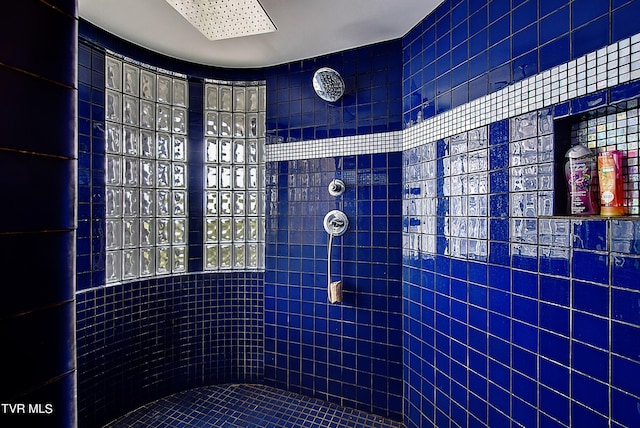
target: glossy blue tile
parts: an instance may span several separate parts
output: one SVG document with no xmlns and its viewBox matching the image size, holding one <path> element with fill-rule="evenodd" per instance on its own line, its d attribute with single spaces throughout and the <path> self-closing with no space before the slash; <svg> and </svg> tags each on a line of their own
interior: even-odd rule
<svg viewBox="0 0 640 428">
<path fill-rule="evenodd" d="M 540 331 L 540 354 L 564 366 L 569 366 L 570 346 L 569 340 L 568 338 L 544 331 Z"/>
<path fill-rule="evenodd" d="M 486 28 L 470 37 L 468 43 L 468 57 L 471 58 L 487 50 L 489 46 L 489 40 L 488 29 Z"/>
<path fill-rule="evenodd" d="M 528 323 L 532 325 L 538 325 L 538 301 L 534 299 L 512 295 L 512 315 L 514 319 L 520 320 Z M 516 287 L 514 283 L 514 293 Z"/>
<path fill-rule="evenodd" d="M 575 0 L 572 5 L 571 10 L 572 14 L 571 19 L 571 23 L 573 30 L 588 22 L 593 20 L 606 14 L 608 15 L 609 7 L 606 3 L 594 3 L 587 0 Z"/>
<path fill-rule="evenodd" d="M 500 241 L 504 242 L 508 241 L 509 237 L 509 219 L 497 219 L 490 219 L 490 239 L 493 241 Z"/>
<path fill-rule="evenodd" d="M 569 5 L 557 10 L 540 20 L 540 43 L 543 44 L 559 37 L 560 36 L 569 32 L 571 19 L 570 14 L 570 8 Z"/>
<path fill-rule="evenodd" d="M 565 306 L 569 306 L 570 297 L 569 282 L 568 280 L 560 278 L 541 275 L 540 278 L 540 299 L 544 301 L 553 303 Z"/>
<path fill-rule="evenodd" d="M 558 306 L 544 303 L 540 303 L 540 327 L 541 327 L 554 332 L 565 336 L 569 336 L 569 309 Z"/>
<path fill-rule="evenodd" d="M 609 427 L 608 421 L 606 417 L 594 411 L 575 402 L 572 403 L 571 415 L 573 423 L 577 426 L 588 426 L 596 428 L 602 428 Z"/>
<path fill-rule="evenodd" d="M 584 112 L 607 104 L 608 96 L 608 91 L 602 91 L 597 93 L 596 93 L 577 98 L 571 100 L 571 110 L 573 114 Z"/>
<path fill-rule="evenodd" d="M 482 2 L 482 6 L 478 5 L 477 8 L 474 4 L 470 4 L 470 16 L 469 20 L 470 34 L 476 34 L 481 30 L 487 27 L 488 23 L 488 9 L 486 5 L 486 2 Z"/>
<path fill-rule="evenodd" d="M 567 396 L 569 396 L 570 372 L 567 366 L 561 365 L 541 358 L 540 363 L 540 383 L 549 389 Z M 542 394 L 541 396 L 541 406 L 542 404 Z"/>
<path fill-rule="evenodd" d="M 545 16 L 554 11 L 566 5 L 566 0 L 550 0 L 540 4 L 539 15 L 541 17 Z"/>
<path fill-rule="evenodd" d="M 509 40 L 507 39 L 511 32 L 510 20 L 510 16 L 506 15 L 493 22 L 489 26 L 489 44 L 491 47 L 491 49 L 498 44 L 502 44 L 506 41 L 508 45 Z M 492 4 L 496 2 L 492 2 Z"/>
<path fill-rule="evenodd" d="M 626 288 L 634 290 L 640 290 L 640 286 L 638 283 L 638 275 L 640 272 L 640 257 L 628 257 L 616 255 L 613 259 L 612 264 L 612 285 Z"/>
<path fill-rule="evenodd" d="M 490 242 L 490 252 L 489 261 L 493 264 L 507 266 L 510 264 L 509 244 L 505 243 L 494 242 Z"/>
<path fill-rule="evenodd" d="M 493 69 L 489 73 L 489 92 L 495 92 L 507 86 L 512 82 L 511 75 L 511 67 L 509 63 L 504 63 L 504 64 Z M 509 58 L 508 54 L 501 50 L 500 48 L 505 46 L 500 45 L 495 47 L 496 51 L 492 47 L 491 54 L 491 67 L 507 61 Z M 502 54 L 506 54 L 503 57 Z M 496 63 L 493 63 L 495 59 Z"/>
<path fill-rule="evenodd" d="M 609 280 L 609 261 L 606 255 L 575 250 L 573 253 L 572 267 L 575 278 L 604 284 L 608 284 Z"/>
<path fill-rule="evenodd" d="M 517 58 L 512 61 L 512 76 L 514 81 L 519 81 L 529 77 L 533 76 L 539 72 L 540 68 L 537 51 L 533 50 Z"/>
<path fill-rule="evenodd" d="M 608 414 L 609 401 L 608 398 L 608 388 L 606 384 L 602 383 L 578 373 L 573 372 L 571 378 L 573 395 L 577 401 L 588 406 L 594 410 L 603 414 Z"/>
<path fill-rule="evenodd" d="M 512 279 L 513 293 L 523 296 L 535 299 L 539 298 L 538 297 L 538 278 L 536 274 L 528 272 L 514 270 L 512 273 Z"/>
<path fill-rule="evenodd" d="M 484 51 L 469 59 L 469 78 L 473 79 L 482 75 L 486 73 L 489 69 L 489 56 L 488 51 Z M 473 85 L 477 86 L 478 84 Z"/>
<path fill-rule="evenodd" d="M 499 197 L 495 194 L 509 191 L 508 169 L 499 169 L 501 170 L 491 171 L 489 176 L 490 180 L 490 187 L 492 192 L 491 197 L 492 201 L 495 197 Z M 503 210 L 495 211 L 491 211 L 492 216 L 500 216 L 504 215 L 505 211 Z"/>
<path fill-rule="evenodd" d="M 582 27 L 576 29 L 572 34 L 572 38 L 573 58 L 577 58 L 589 53 L 609 44 L 609 17 L 608 14 Z M 586 11 L 591 11 L 592 9 L 588 7 L 586 8 L 581 8 Z M 572 9 L 575 14 L 575 4 Z M 575 20 L 572 24 L 575 25 Z"/>
<path fill-rule="evenodd" d="M 640 328 L 636 326 L 631 326 L 613 321 L 611 329 L 611 348 L 614 353 L 633 359 L 637 359 L 637 356 L 640 355 L 640 344 L 635 339 L 640 332 Z"/>
<path fill-rule="evenodd" d="M 536 405 L 535 404 L 537 401 L 537 389 L 535 380 L 532 379 L 517 372 L 512 372 L 512 391 L 513 395 L 523 400 L 528 403 Z"/>
<path fill-rule="evenodd" d="M 585 312 L 603 316 L 608 316 L 609 310 L 609 288 L 604 286 L 578 281 L 574 281 L 572 289 L 573 291 L 573 307 L 577 309 Z"/>
<path fill-rule="evenodd" d="M 632 426 L 638 422 L 638 411 L 632 411 L 640 406 L 640 401 L 638 398 L 621 391 L 615 389 L 611 389 L 611 412 L 612 420 L 618 423 L 622 426 Z"/>
<path fill-rule="evenodd" d="M 640 95 L 640 82 L 634 81 L 629 83 L 618 85 L 610 89 L 611 103 L 629 99 L 636 98 Z"/>
<path fill-rule="evenodd" d="M 518 7 L 512 10 L 512 31 L 515 33 L 524 28 L 532 24 L 536 21 L 537 13 L 536 8 L 536 2 L 532 0 L 529 0 L 524 3 Z M 537 30 L 534 36 L 533 34 L 533 40 L 537 42 Z"/>
<path fill-rule="evenodd" d="M 490 139 L 490 145 L 491 143 L 489 160 L 490 166 L 490 170 L 498 170 L 508 168 L 509 164 L 509 146 L 506 144 L 500 144 L 494 141 L 495 140 L 500 138 L 491 134 Z M 499 131 L 494 131 L 492 132 L 496 133 Z"/>
<path fill-rule="evenodd" d="M 530 325 L 515 321 L 512 321 L 512 340 L 514 344 L 519 346 L 532 352 L 538 352 L 538 332 L 536 328 Z M 518 307 L 514 303 L 514 314 L 517 314 Z"/>
<path fill-rule="evenodd" d="M 525 400 L 524 401 L 516 397 L 512 397 L 512 416 L 514 420 L 525 426 L 529 426 L 537 423 L 536 409 Z"/>
<path fill-rule="evenodd" d="M 632 18 L 640 14 L 640 5 L 634 1 L 628 3 L 616 10 L 612 12 L 611 16 L 612 36 L 612 42 L 614 42 L 631 36 L 639 32 L 638 29 L 639 23 Z"/>
<path fill-rule="evenodd" d="M 589 220 L 581 221 L 577 220 L 572 222 L 573 232 L 573 248 L 591 250 L 606 251 L 608 248 L 607 244 L 608 240 L 607 233 L 607 222 L 603 220 Z"/>
<path fill-rule="evenodd" d="M 464 55 L 465 60 L 467 56 L 467 41 L 469 37 L 468 26 L 466 19 L 464 20 L 458 20 L 453 22 L 458 23 L 462 22 L 451 30 L 451 43 L 452 47 L 464 47 L 465 50 Z"/>
<path fill-rule="evenodd" d="M 491 23 L 497 20 L 502 17 L 509 12 L 510 8 L 510 0 L 497 0 L 489 3 L 489 18 Z"/>
<path fill-rule="evenodd" d="M 483 333 L 487 328 L 487 312 L 486 310 L 470 306 L 469 309 L 469 325 L 475 327 L 480 330 L 474 330 L 469 334 L 470 338 L 470 342 L 472 342 L 472 338 L 474 339 L 472 347 L 480 351 L 487 352 L 483 350 L 486 348 L 486 334 Z"/>
<path fill-rule="evenodd" d="M 563 102 L 565 103 L 558 104 L 554 106 L 554 117 L 557 118 L 564 117 L 569 115 L 570 107 L 570 103 L 568 102 Z"/>
<path fill-rule="evenodd" d="M 611 368 L 612 372 L 612 385 L 628 393 L 635 395 L 636 397 L 640 396 L 640 388 L 636 380 L 640 374 L 640 362 L 614 356 L 612 359 L 612 364 Z"/>
<path fill-rule="evenodd" d="M 0 56 L 0 62 L 18 70 L 24 70 L 33 76 L 39 76 L 51 82 L 57 82 L 62 86 L 69 88 L 75 87 L 76 69 L 75 65 L 76 57 L 76 49 L 69 48 L 76 45 L 77 29 L 75 15 L 63 13 L 61 9 L 37 2 L 21 2 L 12 5 L 9 11 L 12 16 L 29 16 L 33 25 L 37 28 L 45 25 L 57 29 L 46 37 L 33 37 L 31 32 L 17 20 L 6 19 L 3 23 L 0 35 L 4 40 L 20 40 L 21 49 L 12 49 L 4 51 Z M 17 90 L 17 86 L 7 85 L 4 92 Z M 26 100 L 18 98 L 12 98 L 18 105 L 23 104 Z M 54 108 L 49 112 L 56 115 L 61 114 Z M 42 102 L 48 102 L 45 97 Z M 51 86 L 50 91 L 56 90 Z"/>
<path fill-rule="evenodd" d="M 573 338 L 601 349 L 608 349 L 609 328 L 607 319 L 594 316 L 585 313 L 575 312 L 573 314 Z"/>
<path fill-rule="evenodd" d="M 5 152 L 0 155 L 0 167 L 4 172 L 0 180 L 0 198 L 8 201 L 21 202 L 12 209 L 3 210 L 0 216 L 0 223 L 7 226 L 3 230 L 10 232 L 40 230 L 62 230 L 74 228 L 75 219 L 74 215 L 75 195 L 72 188 L 76 176 L 75 163 L 65 159 L 12 152 Z"/>
<path fill-rule="evenodd" d="M 611 290 L 611 314 L 613 319 L 640 326 L 640 292 L 615 289 L 615 288 Z"/>
<path fill-rule="evenodd" d="M 488 94 L 488 74 L 484 73 L 478 77 L 473 79 L 469 82 L 469 96 L 470 100 L 476 99 Z"/>
<path fill-rule="evenodd" d="M 566 426 L 569 425 L 570 403 L 568 398 L 552 390 L 542 387 L 540 389 L 540 400 L 539 404 L 541 410 Z"/>
<path fill-rule="evenodd" d="M 570 268 L 570 259 L 568 251 L 562 254 L 555 254 L 548 251 L 543 247 L 539 257 L 539 269 L 541 273 L 552 275 L 565 276 L 565 277 L 569 276 Z"/>
<path fill-rule="evenodd" d="M 556 39 L 540 47 L 540 57 L 539 67 L 540 71 L 546 70 L 570 60 L 569 51 L 570 53 L 570 37 L 567 35 Z"/>
</svg>

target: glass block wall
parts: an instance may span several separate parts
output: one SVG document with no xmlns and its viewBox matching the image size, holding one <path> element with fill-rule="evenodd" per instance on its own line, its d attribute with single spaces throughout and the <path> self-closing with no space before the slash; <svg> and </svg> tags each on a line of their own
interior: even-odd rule
<svg viewBox="0 0 640 428">
<path fill-rule="evenodd" d="M 78 44 L 78 228 L 76 236 L 77 254 L 76 258 L 77 278 L 75 314 L 76 340 L 79 426 L 101 426 L 117 415 L 177 391 L 210 384 L 232 382 L 262 383 L 264 369 L 263 344 L 263 273 L 259 269 L 203 272 L 206 149 L 204 86 L 215 76 L 217 82 L 262 82 L 265 73 L 254 70 L 225 70 L 188 63 L 158 55 L 110 35 L 81 20 Z M 176 138 L 185 140 L 182 165 L 186 163 L 185 186 L 170 191 L 186 191 L 187 263 L 186 272 L 175 271 L 106 283 L 106 237 L 107 207 L 106 158 L 114 154 L 107 152 L 108 125 L 115 122 L 106 119 L 107 93 L 116 93 L 122 101 L 129 92 L 107 88 L 107 61 L 108 57 L 125 64 L 138 68 L 142 77 L 146 72 L 186 82 L 185 102 L 173 107 L 185 110 L 186 133 L 175 132 L 172 123 L 168 131 L 147 128 L 149 120 L 158 123 L 158 116 L 138 113 L 140 135 L 171 135 L 160 140 L 161 148 L 170 152 L 159 160 L 156 146 L 153 157 L 143 156 L 145 139 L 138 139 L 139 156 L 119 155 L 144 162 L 149 161 L 157 163 L 174 162 Z M 139 190 L 166 191 L 164 186 L 143 186 L 143 171 L 139 169 Z M 142 217 L 157 220 L 157 206 L 149 207 L 154 209 L 154 216 Z M 172 105 L 155 101 L 153 108 Z M 175 209 L 175 199 L 169 199 L 169 209 Z M 176 90 L 172 94 L 172 103 L 176 102 Z M 138 94 L 139 104 L 147 100 Z M 121 124 L 122 129 L 134 126 Z"/>
<path fill-rule="evenodd" d="M 305 74 L 319 64 L 315 58 L 266 70 L 269 85 L 269 130 L 275 144 L 270 144 L 270 173 L 279 176 L 268 184 L 278 203 L 268 216 L 267 263 L 264 290 L 264 330 L 265 381 L 334 399 L 347 395 L 358 406 L 403 417 L 406 426 L 636 426 L 640 394 L 636 380 L 640 372 L 638 336 L 637 283 L 640 234 L 637 219 L 555 218 L 526 213 L 540 232 L 536 243 L 521 242 L 513 231 L 511 193 L 542 193 L 530 166 L 546 163 L 526 137 L 512 134 L 523 114 L 551 115 L 555 128 L 558 119 L 640 96 L 638 54 L 638 1 L 593 2 L 589 0 L 543 2 L 527 1 L 448 0 L 383 56 L 390 73 L 379 73 L 380 67 L 350 57 L 342 70 L 357 89 L 339 106 L 318 106 L 314 98 L 303 93 Z M 344 207 L 359 217 L 342 244 L 342 274 L 363 290 L 352 294 L 356 303 L 328 313 L 323 293 L 323 230 L 310 245 L 300 239 L 304 230 L 297 210 L 315 210 L 319 221 L 324 209 L 306 195 L 309 177 L 339 173 L 350 177 L 355 193 L 344 197 Z M 449 239 L 465 240 L 459 227 L 452 234 L 451 219 L 461 226 L 485 215 L 470 215 L 469 197 L 486 193 L 467 194 L 467 216 L 449 206 L 450 199 L 465 195 L 445 194 L 445 178 L 468 181 L 470 173 L 451 169 L 451 153 L 444 150 L 454 136 L 487 128 L 488 170 L 488 253 L 485 260 L 476 253 L 451 257 Z M 429 165 L 435 148 L 435 171 L 417 170 L 411 181 L 436 183 L 436 224 L 423 231 L 432 245 L 421 249 L 414 217 L 399 210 L 413 198 L 402 194 L 402 179 L 411 165 Z M 393 100 L 378 119 L 370 120 L 373 91 L 404 100 L 404 124 L 421 122 L 389 137 L 399 137 L 399 145 L 347 154 L 329 152 L 328 147 L 337 136 L 341 152 L 350 136 L 359 150 L 369 141 L 374 148 L 380 135 L 361 135 L 399 129 L 398 104 Z M 367 179 L 381 158 L 392 159 L 388 183 L 369 186 Z M 101 320 L 112 302 L 100 297 L 83 313 Z M 387 380 L 380 377 L 379 345 L 387 346 Z M 176 278 L 174 295 L 189 301 L 189 286 Z M 110 322 L 95 337 L 109 342 L 115 324 Z M 382 344 L 377 322 L 382 322 L 393 342 Z M 526 170 L 516 181 L 519 156 L 526 152 Z M 558 253 L 554 233 L 570 240 Z M 236 295 L 219 301 L 235 312 Z M 311 166 L 310 157 L 328 159 L 329 165 Z M 358 70 L 365 65 L 375 79 L 362 79 Z M 382 247 L 387 249 L 387 263 L 377 262 Z M 127 310 L 139 303 L 125 293 Z M 399 346 L 395 332 L 401 330 L 404 343 Z M 313 157 L 296 150 L 314 148 Z M 398 240 L 405 224 L 407 228 L 404 243 Z M 199 315 L 189 315 L 189 322 L 200 323 Z M 334 330 L 338 311 L 342 330 Z M 167 278 L 152 279 L 148 282 L 161 285 Z M 207 312 L 219 306 L 202 303 Z M 196 119 L 200 126 L 204 112 L 199 110 Z M 400 261 L 398 253 L 403 246 L 407 250 Z M 467 135 L 467 163 L 471 152 Z M 406 73 L 399 75 L 398 61 Z M 374 54 L 375 65 L 383 59 Z M 93 319 L 85 318 L 91 330 Z"/>
<path fill-rule="evenodd" d="M 225 270 L 264 269 L 264 167 L 266 88 L 264 84 L 236 82 L 210 82 L 204 85 L 205 97 L 204 121 L 205 127 L 205 201 L 204 232 L 205 236 L 204 259 L 204 270 Z"/>
<path fill-rule="evenodd" d="M 105 236 L 106 246 L 106 282 L 111 283 L 159 274 L 186 272 L 187 242 L 187 128 L 188 88 L 186 76 L 173 75 L 108 55 L 105 62 L 105 134 L 106 154 L 105 158 L 106 216 Z"/>
<path fill-rule="evenodd" d="M 631 213 L 637 204 L 637 99 L 640 94 L 639 36 L 637 18 L 640 1 L 503 1 L 447 0 L 404 37 L 404 176 L 409 178 L 404 197 L 403 238 L 404 423 L 409 427 L 440 426 L 534 426 L 542 427 L 599 426 L 638 427 L 639 389 L 630 379 L 637 379 L 640 372 L 638 337 L 640 326 L 637 310 L 640 236 L 638 218 L 570 217 L 563 214 L 566 196 L 562 171 L 564 154 L 571 143 L 584 142 L 597 151 L 613 147 L 625 151 L 626 199 Z M 481 219 L 472 213 L 470 176 L 452 148 L 460 135 L 482 128 L 487 129 L 488 164 L 487 219 L 488 254 L 459 252 L 456 241 L 471 243 L 472 222 Z M 458 203 L 449 178 L 462 181 L 464 202 Z M 424 212 L 435 213 L 434 227 Z"/>
</svg>

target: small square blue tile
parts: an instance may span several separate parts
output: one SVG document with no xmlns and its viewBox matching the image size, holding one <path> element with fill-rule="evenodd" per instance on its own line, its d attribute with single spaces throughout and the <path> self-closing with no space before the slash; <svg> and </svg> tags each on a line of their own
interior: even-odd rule
<svg viewBox="0 0 640 428">
<path fill-rule="evenodd" d="M 573 240 L 573 248 L 579 249 L 603 251 L 607 251 L 607 221 L 603 220 L 576 220 L 572 222 L 574 239 Z"/>
<path fill-rule="evenodd" d="M 551 416 L 565 425 L 569 425 L 570 402 L 569 402 L 568 398 L 550 389 L 541 386 L 540 391 L 540 410 Z"/>
<path fill-rule="evenodd" d="M 576 250 L 573 252 L 572 267 L 575 278 L 605 284 L 609 284 L 609 260 L 606 255 L 602 254 Z"/>
<path fill-rule="evenodd" d="M 640 257 L 622 256 L 616 256 L 613 258 L 612 269 L 612 285 L 634 290 L 640 290 L 640 281 L 638 281 L 640 273 Z"/>
<path fill-rule="evenodd" d="M 524 426 L 537 426 L 537 412 L 535 406 L 537 406 L 537 400 L 534 399 L 533 406 L 526 400 L 522 400 L 516 397 L 512 397 L 512 415 L 513 419 L 519 423 Z"/>
<path fill-rule="evenodd" d="M 541 302 L 539 306 L 540 314 L 540 327 L 544 328 L 550 331 L 566 336 L 569 334 L 570 312 L 568 308 L 564 308 L 556 305 Z"/>
<path fill-rule="evenodd" d="M 633 326 L 620 323 L 613 321 L 611 329 L 612 334 L 611 341 L 611 348 L 614 353 L 636 360 L 640 354 L 640 342 L 637 338 L 640 333 L 640 327 Z"/>
<path fill-rule="evenodd" d="M 569 32 L 570 22 L 570 7 L 567 5 L 540 20 L 540 44 L 543 44 L 557 38 L 558 37 Z"/>
<path fill-rule="evenodd" d="M 591 110 L 593 109 L 607 104 L 608 100 L 608 92 L 603 91 L 596 93 L 587 95 L 579 98 L 575 98 L 571 100 L 571 110 L 572 114 L 575 114 Z"/>
<path fill-rule="evenodd" d="M 573 426 L 587 426 L 595 428 L 610 428 L 607 417 L 597 413 L 589 408 L 583 406 L 579 404 L 574 401 L 572 404 L 571 414 Z M 608 415 L 608 412 L 604 413 Z"/>
<path fill-rule="evenodd" d="M 569 370 L 567 366 L 558 364 L 544 359 L 540 359 L 540 380 L 541 384 L 550 389 L 559 393 L 569 396 L 569 385 L 570 383 Z"/>
<path fill-rule="evenodd" d="M 578 312 L 573 312 L 573 338 L 601 349 L 608 349 L 609 343 L 608 339 L 610 334 L 608 334 L 609 328 L 607 319 L 594 316 L 589 314 Z"/>
<path fill-rule="evenodd" d="M 640 399 L 616 389 L 611 389 L 611 419 L 623 426 L 633 426 L 637 425 L 638 419 L 640 416 L 640 412 L 636 409 L 640 409 Z"/>
<path fill-rule="evenodd" d="M 537 388 L 535 380 L 532 379 L 517 372 L 512 372 L 512 391 L 513 395 L 523 400 L 528 403 L 533 404 L 537 403 Z"/>
</svg>

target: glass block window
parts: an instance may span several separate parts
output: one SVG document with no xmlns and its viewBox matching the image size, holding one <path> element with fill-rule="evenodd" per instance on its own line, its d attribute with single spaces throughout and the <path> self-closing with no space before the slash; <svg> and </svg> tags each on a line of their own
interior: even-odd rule
<svg viewBox="0 0 640 428">
<path fill-rule="evenodd" d="M 266 107 L 266 88 L 263 83 L 247 82 L 221 82 L 207 81 L 204 88 L 205 166 L 205 208 L 204 229 L 205 233 L 204 270 L 247 270 L 264 268 L 264 226 L 265 220 L 264 197 L 264 158 Z"/>
<path fill-rule="evenodd" d="M 567 224 L 563 222 L 554 222 L 538 221 L 538 217 L 552 216 L 554 211 L 554 157 L 553 118 L 551 109 L 543 109 L 511 118 L 510 123 L 509 161 L 510 221 L 511 254 L 537 258 L 539 245 L 543 245 L 552 247 L 554 257 L 566 258 L 569 246 Z"/>
<path fill-rule="evenodd" d="M 486 126 L 462 133 L 445 140 L 445 156 L 442 161 L 444 168 L 443 193 L 448 199 L 448 214 L 444 220 L 444 234 L 448 241 L 447 253 L 453 257 L 465 258 L 486 261 L 488 254 L 488 235 L 489 221 L 488 217 L 489 185 L 489 169 L 488 130 Z"/>
<path fill-rule="evenodd" d="M 106 282 L 110 283 L 130 280 L 142 277 L 186 271 L 187 253 L 187 132 L 188 86 L 186 77 L 157 70 L 107 55 L 105 67 L 105 141 L 106 145 L 105 168 L 106 214 Z"/>
</svg>

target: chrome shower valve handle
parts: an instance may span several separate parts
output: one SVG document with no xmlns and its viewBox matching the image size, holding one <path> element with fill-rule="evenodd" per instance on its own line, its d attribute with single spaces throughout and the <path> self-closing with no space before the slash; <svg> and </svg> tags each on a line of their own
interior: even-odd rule
<svg viewBox="0 0 640 428">
<path fill-rule="evenodd" d="M 330 235 L 335 236 L 342 236 L 347 230 L 349 225 L 349 221 L 345 213 L 339 210 L 332 210 L 326 214 L 323 223 L 325 231 Z"/>
<path fill-rule="evenodd" d="M 328 188 L 328 190 L 330 195 L 335 197 L 340 196 L 344 193 L 346 188 L 345 184 L 342 180 L 338 179 L 334 179 L 329 183 Z"/>
</svg>

